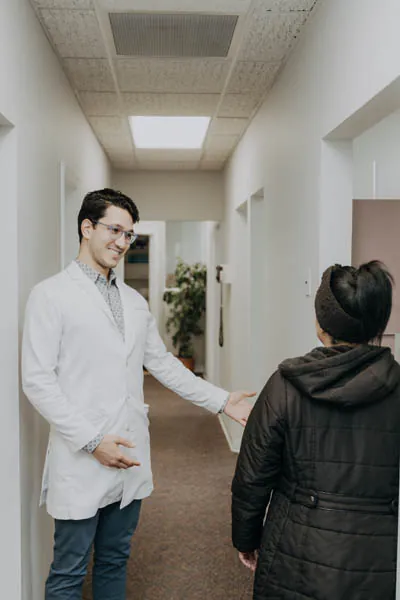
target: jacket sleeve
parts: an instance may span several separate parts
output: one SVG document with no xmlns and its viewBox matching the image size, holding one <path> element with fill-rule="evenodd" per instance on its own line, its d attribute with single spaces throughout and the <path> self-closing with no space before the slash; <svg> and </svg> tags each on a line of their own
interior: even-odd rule
<svg viewBox="0 0 400 600">
<path fill-rule="evenodd" d="M 167 350 L 159 334 L 155 320 L 152 314 L 148 312 L 148 324 L 144 357 L 144 365 L 149 372 L 164 385 L 182 397 L 201 407 L 205 408 L 214 413 L 219 412 L 224 405 L 229 393 L 227 391 L 215 386 L 201 378 L 196 376 L 189 370 L 175 357 Z"/>
<path fill-rule="evenodd" d="M 240 552 L 250 552 L 259 548 L 262 534 L 264 520 L 271 493 L 279 480 L 285 432 L 285 408 L 286 404 L 284 382 L 279 373 L 275 373 L 261 392 L 251 413 L 245 429 L 232 486 L 232 536 L 233 544 Z"/>
<path fill-rule="evenodd" d="M 56 304 L 40 284 L 32 292 L 29 298 L 26 310 L 22 346 L 22 384 L 24 393 L 32 404 L 38 411 L 69 443 L 73 451 L 79 451 L 98 434 L 97 428 L 87 421 L 84 417 L 68 400 L 59 386 L 57 374 L 62 332 L 62 319 Z"/>
</svg>

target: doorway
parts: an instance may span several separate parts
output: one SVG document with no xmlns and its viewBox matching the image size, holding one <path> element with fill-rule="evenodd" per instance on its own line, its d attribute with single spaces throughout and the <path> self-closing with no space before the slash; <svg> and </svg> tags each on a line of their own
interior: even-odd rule
<svg viewBox="0 0 400 600">
<path fill-rule="evenodd" d="M 124 260 L 124 279 L 126 284 L 134 289 L 138 292 L 145 298 L 147 302 L 150 302 L 150 276 L 149 261 L 151 237 L 148 235 L 139 235 L 126 254 Z"/>
<path fill-rule="evenodd" d="M 400 255 L 398 247 L 398 233 L 400 225 L 400 200 L 366 199 L 366 200 L 353 200 L 352 265 L 357 266 L 371 260 L 380 259 L 388 268 L 396 282 L 400 282 Z M 399 358 L 400 319 L 400 301 L 398 289 L 395 284 L 393 291 L 393 309 L 382 342 L 384 346 L 389 346 L 397 359 Z"/>
</svg>

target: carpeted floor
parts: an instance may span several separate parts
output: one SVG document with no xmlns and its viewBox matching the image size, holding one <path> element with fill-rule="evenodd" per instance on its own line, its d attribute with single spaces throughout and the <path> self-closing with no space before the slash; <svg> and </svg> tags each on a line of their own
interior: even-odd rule
<svg viewBox="0 0 400 600">
<path fill-rule="evenodd" d="M 209 413 L 186 402 L 164 388 L 150 376 L 145 376 L 145 397 L 150 406 L 152 459 L 155 488 L 152 496 L 144 501 L 139 527 L 133 539 L 129 567 L 127 600 L 250 600 L 252 593 L 252 574 L 240 564 L 236 552 L 230 545 L 230 485 L 236 458 L 229 450 L 217 418 Z M 88 581 L 85 587 L 84 600 L 91 600 L 90 586 Z"/>
</svg>

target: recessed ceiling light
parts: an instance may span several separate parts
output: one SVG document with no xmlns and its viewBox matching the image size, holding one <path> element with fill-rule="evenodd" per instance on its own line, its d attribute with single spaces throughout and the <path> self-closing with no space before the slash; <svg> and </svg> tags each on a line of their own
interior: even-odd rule
<svg viewBox="0 0 400 600">
<path fill-rule="evenodd" d="M 134 142 L 136 148 L 151 149 L 198 149 L 202 147 L 211 118 L 209 117 L 183 117 L 137 116 L 131 116 L 129 119 Z"/>
</svg>

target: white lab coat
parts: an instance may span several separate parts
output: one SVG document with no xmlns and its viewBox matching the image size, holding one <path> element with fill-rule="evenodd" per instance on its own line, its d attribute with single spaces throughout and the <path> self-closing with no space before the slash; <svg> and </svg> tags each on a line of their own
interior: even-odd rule
<svg viewBox="0 0 400 600">
<path fill-rule="evenodd" d="M 118 285 L 124 310 L 125 341 L 122 337 L 107 303 L 93 282 L 86 276 L 74 261 L 64 271 L 38 284 L 31 292 L 27 306 L 23 340 L 22 369 L 23 389 L 29 400 L 50 424 L 50 436 L 43 477 L 41 503 L 46 502 L 48 512 L 56 519 L 84 519 L 94 515 L 104 500 L 115 489 L 117 473 L 123 480 L 122 508 L 135 499 L 147 497 L 153 490 L 151 466 L 147 409 L 143 397 L 143 365 L 164 385 L 194 403 L 216 413 L 226 401 L 227 392 L 193 375 L 164 346 L 146 302 L 137 292 L 118 279 Z M 100 432 L 106 434 L 114 433 L 129 439 L 136 445 L 134 449 L 121 448 L 124 453 L 136 457 L 142 465 L 121 471 L 103 466 L 91 455 L 81 449 Z"/>
</svg>

